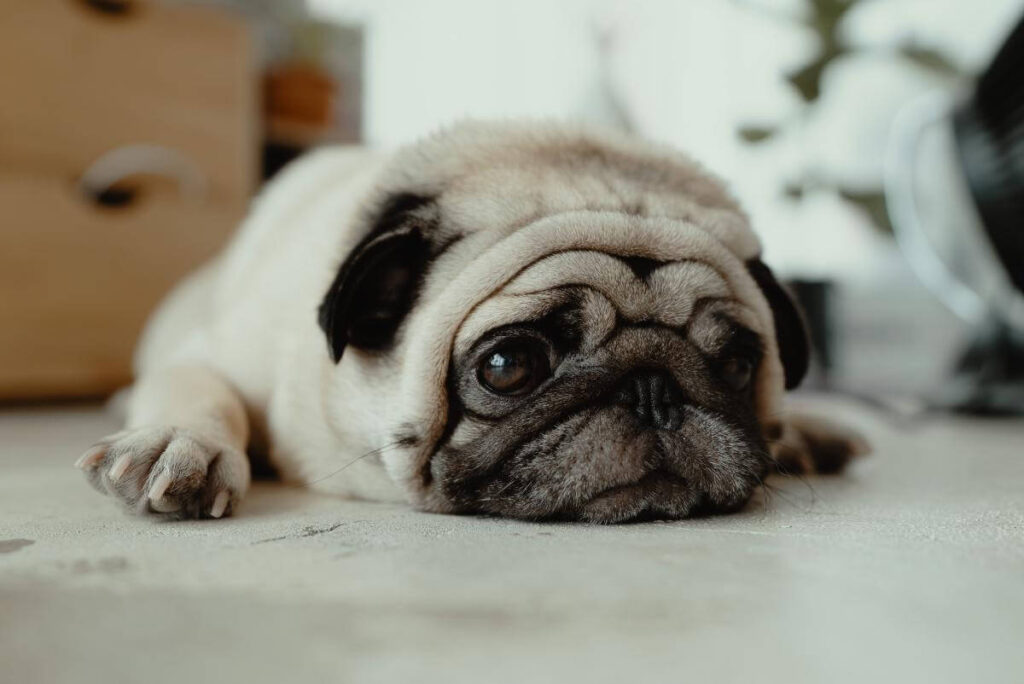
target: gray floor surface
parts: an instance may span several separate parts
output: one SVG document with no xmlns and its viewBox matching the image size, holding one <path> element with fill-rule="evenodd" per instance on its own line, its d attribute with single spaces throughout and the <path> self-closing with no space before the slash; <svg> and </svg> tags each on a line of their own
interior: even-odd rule
<svg viewBox="0 0 1024 684">
<path fill-rule="evenodd" d="M 773 492 L 734 516 L 691 521 L 602 527 L 427 515 L 400 506 L 344 501 L 269 483 L 257 485 L 236 519 L 166 524 L 125 516 L 90 488 L 70 465 L 82 447 L 116 427 L 115 419 L 95 407 L 25 409 L 0 411 L 0 682 L 360 681 L 431 682 L 1024 682 L 1024 422 L 942 418 L 902 426 L 833 399 L 825 413 L 848 417 L 869 436 L 876 450 L 843 477 L 773 481 Z"/>
</svg>

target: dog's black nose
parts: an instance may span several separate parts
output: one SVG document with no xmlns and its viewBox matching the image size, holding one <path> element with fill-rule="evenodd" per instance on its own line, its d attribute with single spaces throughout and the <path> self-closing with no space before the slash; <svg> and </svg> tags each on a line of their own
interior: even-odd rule
<svg viewBox="0 0 1024 684">
<path fill-rule="evenodd" d="M 632 373 L 625 378 L 615 395 L 616 402 L 630 407 L 642 424 L 655 428 L 671 430 L 679 428 L 682 420 L 683 402 L 683 392 L 671 375 L 663 371 L 648 369 L 642 369 Z"/>
</svg>

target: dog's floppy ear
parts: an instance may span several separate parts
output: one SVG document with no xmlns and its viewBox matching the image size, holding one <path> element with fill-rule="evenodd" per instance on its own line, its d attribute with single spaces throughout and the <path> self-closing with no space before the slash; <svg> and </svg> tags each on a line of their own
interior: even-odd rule
<svg viewBox="0 0 1024 684">
<path fill-rule="evenodd" d="M 382 350 L 390 346 L 399 327 L 415 301 L 430 254 L 430 244 L 426 233 L 432 200 L 418 195 L 400 194 L 391 197 L 371 221 L 373 226 L 369 233 L 347 256 L 319 308 L 318 323 L 326 335 L 332 360 L 338 362 L 348 344 L 366 350 Z"/>
<path fill-rule="evenodd" d="M 798 386 L 808 370 L 810 358 L 810 345 L 807 330 L 802 316 L 793 299 L 778 282 L 769 267 L 759 259 L 753 259 L 746 262 L 748 271 L 759 286 L 773 313 L 774 323 L 777 345 L 784 371 L 786 389 L 792 389 Z"/>
</svg>

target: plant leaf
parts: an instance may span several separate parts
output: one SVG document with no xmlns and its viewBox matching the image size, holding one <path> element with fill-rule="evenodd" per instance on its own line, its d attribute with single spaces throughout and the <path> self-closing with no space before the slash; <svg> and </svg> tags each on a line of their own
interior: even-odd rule
<svg viewBox="0 0 1024 684">
<path fill-rule="evenodd" d="M 839 195 L 845 200 L 859 207 L 882 233 L 891 235 L 893 231 L 884 195 L 880 190 L 858 191 L 841 188 L 837 188 Z"/>
<path fill-rule="evenodd" d="M 740 138 L 747 143 L 755 144 L 767 141 L 777 134 L 778 130 L 776 127 L 766 126 L 749 125 L 740 127 L 737 132 Z"/>
</svg>

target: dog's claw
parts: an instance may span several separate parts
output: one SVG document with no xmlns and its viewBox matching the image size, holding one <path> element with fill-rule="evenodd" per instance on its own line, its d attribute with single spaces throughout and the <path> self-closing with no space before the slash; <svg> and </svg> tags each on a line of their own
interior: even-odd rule
<svg viewBox="0 0 1024 684">
<path fill-rule="evenodd" d="M 111 482 L 117 482 L 125 473 L 131 463 L 132 458 L 132 454 L 126 453 L 118 458 L 111 468 L 108 475 Z"/>
<path fill-rule="evenodd" d="M 211 507 L 210 512 L 211 517 L 216 518 L 220 518 L 224 513 L 229 501 L 229 494 L 227 490 L 221 490 L 216 496 Z"/>
<path fill-rule="evenodd" d="M 106 452 L 106 447 L 101 445 L 92 448 L 84 453 L 75 461 L 74 466 L 83 470 L 94 467 L 101 462 Z"/>
<path fill-rule="evenodd" d="M 154 480 L 147 497 L 152 501 L 156 501 L 162 498 L 166 492 L 171 482 L 171 476 L 165 468 Z"/>
</svg>

